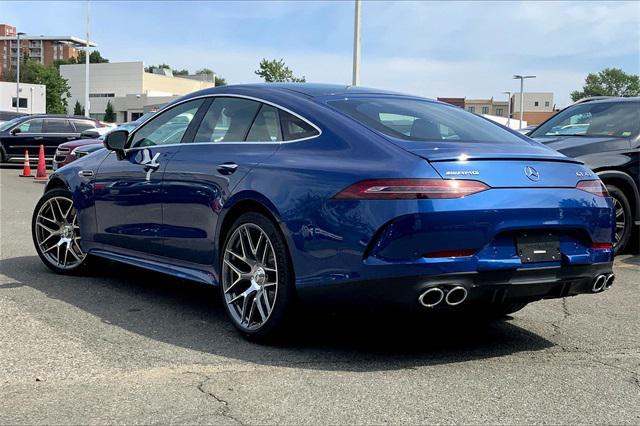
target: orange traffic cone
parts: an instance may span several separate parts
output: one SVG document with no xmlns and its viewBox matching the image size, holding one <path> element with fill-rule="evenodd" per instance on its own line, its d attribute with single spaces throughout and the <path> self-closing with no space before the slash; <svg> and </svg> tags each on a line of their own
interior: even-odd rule
<svg viewBox="0 0 640 426">
<path fill-rule="evenodd" d="M 47 176 L 45 161 L 44 146 L 41 144 L 40 146 L 38 162 L 37 168 L 36 175 L 34 179 L 37 181 L 47 181 L 48 179 L 48 174 Z"/>
<path fill-rule="evenodd" d="M 25 156 L 24 161 L 23 172 L 18 176 L 25 177 L 32 177 L 32 172 L 31 172 L 29 156 L 28 150 L 25 150 Z"/>
</svg>

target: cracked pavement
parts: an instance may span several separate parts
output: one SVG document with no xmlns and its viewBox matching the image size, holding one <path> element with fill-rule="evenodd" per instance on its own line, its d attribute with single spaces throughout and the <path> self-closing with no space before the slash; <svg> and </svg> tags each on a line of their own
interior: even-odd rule
<svg viewBox="0 0 640 426">
<path fill-rule="evenodd" d="M 32 209 L 43 187 L 18 177 L 17 169 L 1 169 L 0 176 L 0 424 L 43 424 L 168 423 L 180 424 L 351 423 L 581 423 L 640 424 L 640 256 L 624 256 L 617 259 L 615 287 L 601 294 L 538 302 L 513 315 L 509 321 L 486 324 L 439 318 L 417 320 L 400 315 L 313 313 L 302 315 L 290 339 L 277 346 L 260 346 L 243 341 L 226 319 L 215 289 L 115 264 L 104 264 L 89 277 L 55 276 L 40 262 L 31 243 L 30 222 Z"/>
</svg>

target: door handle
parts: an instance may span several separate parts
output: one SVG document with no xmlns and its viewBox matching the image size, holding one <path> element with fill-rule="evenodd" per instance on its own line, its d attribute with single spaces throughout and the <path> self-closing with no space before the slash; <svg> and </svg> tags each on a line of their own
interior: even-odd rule
<svg viewBox="0 0 640 426">
<path fill-rule="evenodd" d="M 228 175 L 232 174 L 237 170 L 238 166 L 237 164 L 230 162 L 225 162 L 227 163 L 219 164 L 218 167 L 218 172 L 224 175 Z"/>
</svg>

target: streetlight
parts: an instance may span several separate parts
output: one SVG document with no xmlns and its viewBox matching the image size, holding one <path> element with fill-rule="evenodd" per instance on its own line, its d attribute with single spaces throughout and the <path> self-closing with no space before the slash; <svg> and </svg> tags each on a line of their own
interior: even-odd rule
<svg viewBox="0 0 640 426">
<path fill-rule="evenodd" d="M 21 35 L 25 35 L 27 33 L 22 32 L 18 32 L 17 35 L 17 58 L 16 81 L 16 112 L 19 112 L 19 103 L 20 85 L 20 61 L 21 57 L 20 50 L 20 37 Z"/>
<path fill-rule="evenodd" d="M 506 91 L 501 93 L 509 95 L 508 96 L 508 103 L 507 120 L 507 127 L 510 127 L 511 109 L 511 100 L 512 92 L 508 91 Z"/>
<path fill-rule="evenodd" d="M 535 78 L 536 78 L 536 76 L 530 75 L 515 75 L 514 74 L 513 79 L 519 79 L 520 81 L 520 116 L 519 129 L 522 129 L 523 113 L 524 104 L 523 99 L 523 87 L 524 79 Z"/>
<path fill-rule="evenodd" d="M 90 118 L 89 80 L 89 76 L 90 50 L 89 34 L 90 26 L 90 2 L 91 1 L 87 0 L 86 17 L 86 37 L 85 60 L 85 116 Z"/>
<path fill-rule="evenodd" d="M 354 23 L 354 41 L 353 62 L 353 66 L 352 85 L 355 86 L 359 85 L 360 79 L 360 18 L 361 0 L 355 0 Z"/>
</svg>

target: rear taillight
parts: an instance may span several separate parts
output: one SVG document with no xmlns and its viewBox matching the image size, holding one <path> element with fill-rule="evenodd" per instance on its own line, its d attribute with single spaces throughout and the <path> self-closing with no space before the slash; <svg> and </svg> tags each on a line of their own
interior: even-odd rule
<svg viewBox="0 0 640 426">
<path fill-rule="evenodd" d="M 366 180 L 353 184 L 337 194 L 334 198 L 343 199 L 436 199 L 459 198 L 487 190 L 491 187 L 479 181 L 465 180 L 421 179 L 377 179 L 375 180 Z"/>
<path fill-rule="evenodd" d="M 595 249 L 611 249 L 613 248 L 613 244 L 608 242 L 604 242 L 602 243 L 598 242 L 594 242 L 593 244 L 592 242 L 592 248 Z"/>
<path fill-rule="evenodd" d="M 585 180 L 577 182 L 576 188 L 596 195 L 608 198 L 609 194 L 604 184 L 599 180 Z"/>
</svg>

